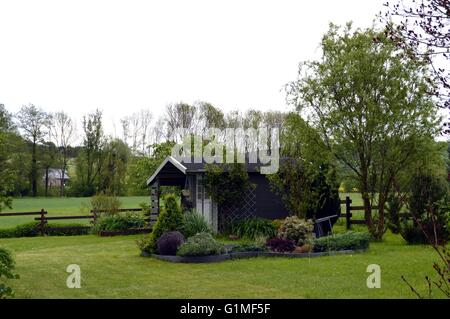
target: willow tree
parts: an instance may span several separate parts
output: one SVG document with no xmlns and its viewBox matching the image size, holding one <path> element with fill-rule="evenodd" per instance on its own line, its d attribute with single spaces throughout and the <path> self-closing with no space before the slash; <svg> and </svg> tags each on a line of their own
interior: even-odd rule
<svg viewBox="0 0 450 319">
<path fill-rule="evenodd" d="M 437 108 L 430 94 L 434 88 L 434 82 L 427 80 L 428 66 L 417 60 L 411 60 L 400 50 L 384 38 L 384 34 L 371 29 L 361 30 L 353 30 L 350 23 L 342 28 L 331 24 L 321 43 L 322 55 L 321 60 L 301 63 L 298 79 L 287 86 L 288 101 L 294 105 L 298 111 L 307 116 L 310 125 L 316 128 L 324 141 L 324 145 L 333 157 L 343 164 L 358 182 L 364 205 L 364 213 L 368 228 L 373 237 L 380 240 L 386 230 L 384 208 L 388 196 L 397 175 L 409 165 L 412 158 L 421 151 L 421 145 L 428 138 L 435 135 L 438 129 Z M 381 207 L 377 211 L 370 209 L 377 204 Z"/>
</svg>

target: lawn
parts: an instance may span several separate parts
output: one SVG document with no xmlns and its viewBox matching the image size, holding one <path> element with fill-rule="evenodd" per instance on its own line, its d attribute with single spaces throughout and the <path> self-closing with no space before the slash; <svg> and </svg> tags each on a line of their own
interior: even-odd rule
<svg viewBox="0 0 450 319">
<path fill-rule="evenodd" d="M 213 264 L 175 264 L 148 258 L 140 257 L 134 241 L 140 236 L 127 236 L 104 238 L 90 235 L 73 237 L 40 237 L 34 238 L 0 239 L 0 245 L 13 251 L 17 264 L 17 271 L 22 277 L 13 283 L 18 298 L 415 298 L 400 278 L 404 275 L 416 286 L 424 289 L 424 275 L 433 274 L 432 263 L 437 257 L 430 247 L 422 246 L 408 246 L 397 236 L 387 235 L 384 243 L 372 243 L 368 252 L 360 254 L 324 257 L 305 259 L 259 258 L 229 261 Z M 81 267 L 82 289 L 70 289 L 66 287 L 66 267 L 70 264 L 77 264 Z M 366 287 L 367 266 L 374 263 L 381 266 L 381 289 L 370 289 Z"/>
<path fill-rule="evenodd" d="M 47 211 L 49 216 L 63 216 L 88 215 L 91 208 L 89 197 L 79 198 L 72 197 L 67 198 L 51 197 L 48 198 L 42 197 L 36 198 L 13 198 L 13 209 L 5 209 L 1 212 L 22 212 L 39 211 L 43 209 Z M 32 221 L 36 216 L 16 216 L 12 217 L 0 217 L 0 228 L 5 228 Z M 140 203 L 145 202 L 149 203 L 149 197 L 142 196 L 140 197 L 118 197 L 122 204 L 121 208 L 138 208 Z M 58 223 L 62 222 L 75 223 L 88 223 L 88 219 L 81 219 L 79 220 L 58 221 Z"/>
</svg>

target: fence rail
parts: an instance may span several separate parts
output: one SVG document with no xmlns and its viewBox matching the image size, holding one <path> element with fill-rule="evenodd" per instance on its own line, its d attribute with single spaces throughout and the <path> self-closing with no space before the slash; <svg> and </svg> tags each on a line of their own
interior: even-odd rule
<svg viewBox="0 0 450 319">
<path fill-rule="evenodd" d="M 344 200 L 340 200 L 340 204 L 345 204 L 345 213 L 340 213 L 342 214 L 338 217 L 341 218 L 345 218 L 346 220 L 346 228 L 349 230 L 352 224 L 366 225 L 367 223 L 365 219 L 360 220 L 356 219 L 352 219 L 353 215 L 352 211 L 364 211 L 364 206 L 351 206 L 352 202 L 352 200 L 348 195 Z M 408 217 L 411 215 L 407 212 L 399 213 L 399 217 Z M 376 205 L 371 207 L 372 210 L 378 210 L 380 206 Z"/>
<path fill-rule="evenodd" d="M 42 208 L 41 211 L 31 212 L 20 212 L 0 213 L 0 217 L 27 216 L 34 216 L 38 215 L 40 217 L 35 217 L 34 220 L 40 222 L 37 226 L 38 231 L 42 235 L 49 232 L 56 231 L 73 230 L 88 229 L 92 226 L 69 226 L 47 227 L 48 221 L 55 220 L 69 220 L 88 219 L 92 219 L 91 224 L 96 222 L 96 220 L 101 216 L 101 212 L 102 213 L 108 212 L 104 210 L 90 210 L 91 215 L 83 215 L 61 216 L 47 216 L 48 212 Z M 157 220 L 158 214 L 151 214 L 145 219 L 151 226 Z M 117 212 L 140 212 L 144 209 L 140 208 L 124 208 L 122 209 L 118 209 Z"/>
</svg>

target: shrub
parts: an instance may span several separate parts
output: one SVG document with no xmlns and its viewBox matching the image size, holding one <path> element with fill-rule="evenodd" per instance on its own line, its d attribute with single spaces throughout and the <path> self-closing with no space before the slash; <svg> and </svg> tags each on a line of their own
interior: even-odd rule
<svg viewBox="0 0 450 319">
<path fill-rule="evenodd" d="M 154 226 L 153 225 L 152 233 L 137 242 L 138 247 L 143 251 L 149 253 L 157 253 L 157 241 L 165 232 L 174 231 L 182 231 L 184 226 L 184 218 L 180 206 L 178 205 L 176 195 L 172 194 L 166 194 L 163 199 L 164 205 L 158 218 Z"/>
<path fill-rule="evenodd" d="M 412 224 L 408 222 L 403 222 L 400 232 L 403 238 L 409 243 L 429 243 L 429 240 L 436 244 L 444 244 L 449 240 L 450 236 L 449 222 L 450 218 L 450 200 L 448 184 L 441 176 L 437 176 L 427 173 L 419 173 L 414 176 L 410 185 L 410 196 L 408 200 L 410 212 L 416 221 Z M 426 232 L 421 238 L 417 235 L 419 231 Z"/>
<path fill-rule="evenodd" d="M 49 236 L 71 236 L 86 235 L 90 233 L 91 229 L 85 227 L 86 225 L 81 224 L 77 223 L 52 223 L 50 224 L 46 224 L 46 228 L 52 227 L 53 228 L 61 228 L 61 229 L 54 231 L 45 233 Z M 84 228 L 72 228 L 72 229 L 69 227 L 82 227 Z"/>
<path fill-rule="evenodd" d="M 158 240 L 157 242 L 157 246 L 159 254 L 164 255 L 176 255 L 176 253 L 179 247 L 185 242 L 185 238 L 184 237 L 180 232 L 176 231 L 170 231 L 172 232 L 167 232 L 162 235 Z"/>
<path fill-rule="evenodd" d="M 317 238 L 314 242 L 314 251 L 317 252 L 335 251 L 348 250 L 364 250 L 369 247 L 370 235 L 367 233 L 362 233 L 350 231 L 345 233 L 340 234 L 336 234 L 324 237 Z"/>
<path fill-rule="evenodd" d="M 300 246 L 310 241 L 312 237 L 312 233 L 314 226 L 313 222 L 310 220 L 303 220 L 295 216 L 291 216 L 286 218 L 278 230 L 278 237 L 291 240 Z"/>
<path fill-rule="evenodd" d="M 31 222 L 24 224 L 18 225 L 12 228 L 0 229 L 0 238 L 7 238 L 30 237 L 40 236 L 39 222 Z M 62 229 L 45 233 L 50 236 L 64 236 L 83 235 L 88 234 L 90 230 L 86 228 L 82 228 L 78 229 Z M 51 223 L 45 225 L 45 228 L 65 228 L 81 226 L 85 226 L 85 225 L 73 223 Z"/>
<path fill-rule="evenodd" d="M 17 279 L 20 277 L 12 271 L 15 269 L 15 263 L 9 251 L 3 248 L 0 248 L 0 279 Z M 5 299 L 5 298 L 13 296 L 14 294 L 13 290 L 4 283 L 0 282 L 0 299 Z"/>
<path fill-rule="evenodd" d="M 272 220 L 272 223 L 273 227 L 276 229 L 277 233 L 279 229 L 284 221 L 284 219 L 274 219 L 276 220 Z"/>
<path fill-rule="evenodd" d="M 273 251 L 276 252 L 282 252 L 282 253 L 286 252 L 290 252 L 294 251 L 296 246 L 294 241 L 288 239 L 280 238 L 276 237 L 268 240 L 266 245 Z"/>
<path fill-rule="evenodd" d="M 214 255 L 221 254 L 225 252 L 224 245 L 215 240 L 210 233 L 202 232 L 204 233 L 199 233 L 189 238 L 188 238 L 187 242 L 181 245 L 176 255 L 185 256 L 201 256 Z"/>
<path fill-rule="evenodd" d="M 253 243 L 247 243 L 239 245 L 233 247 L 231 250 L 231 252 L 262 252 L 267 251 L 267 248 L 265 244 Z"/>
<path fill-rule="evenodd" d="M 251 239 L 252 240 L 259 236 L 272 237 L 276 236 L 276 230 L 273 224 L 269 220 L 261 218 L 247 218 L 239 222 L 233 227 L 233 231 L 238 237 Z"/>
<path fill-rule="evenodd" d="M 103 212 L 109 215 L 117 213 L 120 208 L 121 204 L 120 200 L 117 197 L 113 196 L 109 196 L 102 193 L 97 195 L 96 195 L 91 198 L 91 205 L 93 210 L 97 212 Z"/>
<path fill-rule="evenodd" d="M 210 228 L 204 217 L 200 214 L 194 210 L 193 210 L 191 211 L 190 211 L 184 215 L 184 221 L 183 232 L 184 236 L 188 238 L 193 236 L 198 233 L 205 232 L 211 232 Z"/>
<path fill-rule="evenodd" d="M 92 233 L 98 233 L 102 231 L 123 231 L 134 228 L 140 228 L 144 227 L 146 222 L 144 217 L 138 214 L 134 213 L 128 213 L 124 214 L 109 215 L 103 216 L 98 219 L 92 229 Z"/>
</svg>

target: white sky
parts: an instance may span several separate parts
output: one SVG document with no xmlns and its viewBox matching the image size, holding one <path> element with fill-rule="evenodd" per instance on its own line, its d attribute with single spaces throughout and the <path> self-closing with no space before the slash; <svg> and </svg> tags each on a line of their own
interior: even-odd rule
<svg viewBox="0 0 450 319">
<path fill-rule="evenodd" d="M 113 122 L 118 124 L 121 117 L 143 108 L 150 108 L 156 116 L 160 115 L 166 104 L 179 101 L 191 103 L 197 100 L 208 101 L 226 111 L 234 109 L 244 110 L 250 108 L 287 110 L 282 89 L 283 85 L 296 78 L 298 62 L 317 57 L 319 43 L 330 22 L 341 24 L 353 19 L 355 26 L 366 27 L 370 25 L 386 0 L 322 0 L 300 1 L 276 0 L 271 1 L 249 0 L 129 1 L 92 1 L 0 0 L 0 101 L 11 111 L 15 112 L 24 104 L 32 103 L 49 111 L 64 109 L 77 119 L 98 107 L 104 111 L 106 129 L 113 135 Z"/>
</svg>

